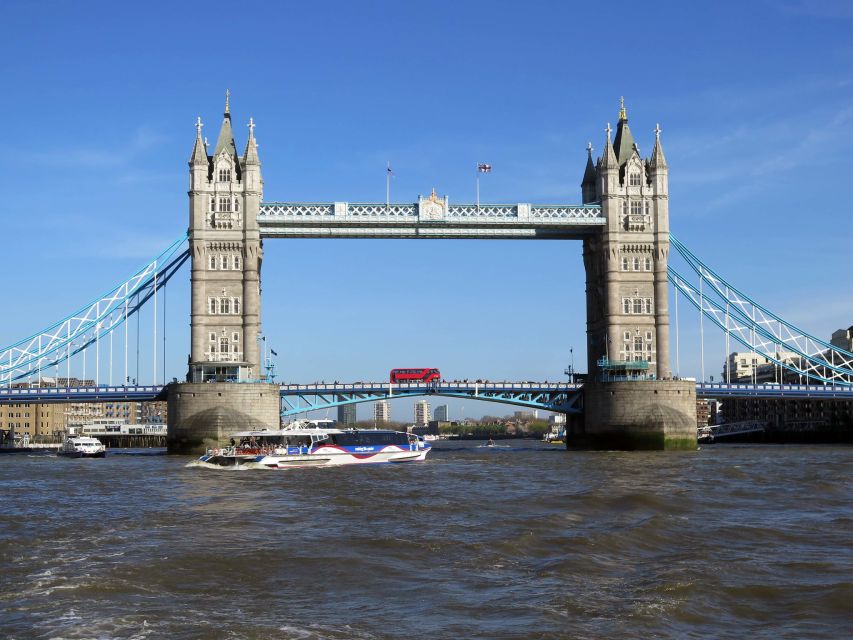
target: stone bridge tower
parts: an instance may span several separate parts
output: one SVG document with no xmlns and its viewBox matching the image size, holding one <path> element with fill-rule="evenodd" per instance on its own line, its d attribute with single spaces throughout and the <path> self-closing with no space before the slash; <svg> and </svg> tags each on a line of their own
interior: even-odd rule
<svg viewBox="0 0 853 640">
<path fill-rule="evenodd" d="M 253 123 L 250 118 L 248 140 L 243 156 L 237 154 L 227 93 L 224 116 L 213 153 L 209 155 L 206 139 L 202 138 L 200 118 L 197 123 L 197 134 L 190 162 L 190 209 L 189 242 L 191 254 L 191 348 L 188 377 L 189 382 L 258 380 L 263 377 L 257 340 L 260 332 L 260 278 L 262 247 L 257 219 L 263 187 Z"/>
<path fill-rule="evenodd" d="M 696 449 L 696 390 L 693 382 L 673 380 L 669 362 L 668 264 L 669 244 L 668 169 L 660 140 L 660 128 L 656 126 L 654 146 L 650 157 L 643 160 L 629 128 L 623 101 L 613 142 L 609 123 L 604 151 L 594 164 L 590 147 L 582 186 L 583 203 L 599 202 L 607 223 L 600 233 L 585 238 L 583 252 L 587 278 L 587 336 L 589 380 L 584 385 L 584 417 L 569 426 L 568 446 L 608 449 Z"/>
<path fill-rule="evenodd" d="M 601 234 L 587 238 L 584 242 L 584 260 L 587 276 L 587 314 L 588 372 L 602 373 L 599 363 L 605 360 L 625 366 L 629 362 L 648 363 L 647 375 L 662 379 L 670 378 L 667 262 L 669 249 L 668 170 L 660 139 L 660 127 L 656 128 L 655 143 L 650 157 L 643 160 L 629 128 L 627 114 L 623 102 L 613 143 L 609 124 L 603 153 L 594 165 L 590 148 L 582 186 L 583 203 L 600 202 L 607 223 Z"/>
<path fill-rule="evenodd" d="M 212 155 L 201 132 L 201 118 L 197 122 L 197 133 L 190 163 L 190 198 L 189 246 L 191 258 L 191 349 L 187 381 L 168 384 L 168 448 L 170 453 L 199 454 L 210 448 L 222 446 L 235 431 L 278 428 L 280 424 L 280 403 L 278 386 L 264 382 L 258 344 L 260 329 L 260 278 L 262 247 L 257 219 L 263 188 L 253 122 L 249 120 L 249 138 L 242 156 L 238 155 L 233 134 L 227 91 L 224 116 Z"/>
</svg>

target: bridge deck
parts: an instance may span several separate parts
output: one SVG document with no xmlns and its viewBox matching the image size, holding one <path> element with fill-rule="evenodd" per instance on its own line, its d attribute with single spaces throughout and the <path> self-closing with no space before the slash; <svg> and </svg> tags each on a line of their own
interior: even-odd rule
<svg viewBox="0 0 853 640">
<path fill-rule="evenodd" d="M 530 239 L 578 238 L 598 230 L 606 223 L 599 205 L 591 205 L 473 204 L 449 205 L 445 199 L 423 199 L 419 202 L 402 204 L 368 203 L 262 203 L 257 219 L 263 237 L 415 238 Z"/>
</svg>

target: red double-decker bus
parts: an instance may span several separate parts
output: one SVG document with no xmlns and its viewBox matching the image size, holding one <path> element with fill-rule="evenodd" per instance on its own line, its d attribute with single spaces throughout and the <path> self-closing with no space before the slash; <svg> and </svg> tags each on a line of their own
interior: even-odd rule
<svg viewBox="0 0 853 640">
<path fill-rule="evenodd" d="M 390 382 L 428 382 L 441 379 L 441 375 L 438 369 L 432 368 L 396 368 L 391 370 L 390 375 Z"/>
</svg>

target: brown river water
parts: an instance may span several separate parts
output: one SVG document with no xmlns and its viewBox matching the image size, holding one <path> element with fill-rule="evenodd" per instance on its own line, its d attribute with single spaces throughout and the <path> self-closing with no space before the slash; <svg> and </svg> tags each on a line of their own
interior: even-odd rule
<svg viewBox="0 0 853 640">
<path fill-rule="evenodd" d="M 294 470 L 219 470 L 188 465 L 192 458 L 111 452 L 105 460 L 74 460 L 17 454 L 0 456 L 0 638 L 294 638 L 853 638 L 853 448 L 830 446 L 710 445 L 694 453 L 569 452 L 530 441 L 503 441 L 488 449 L 479 442 L 439 442 L 425 463 Z"/>
</svg>

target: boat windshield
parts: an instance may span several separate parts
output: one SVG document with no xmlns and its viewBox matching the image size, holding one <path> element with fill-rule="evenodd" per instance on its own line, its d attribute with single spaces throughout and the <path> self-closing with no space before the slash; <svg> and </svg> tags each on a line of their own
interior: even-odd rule
<svg viewBox="0 0 853 640">
<path fill-rule="evenodd" d="M 402 432 L 386 431 L 356 431 L 333 434 L 332 438 L 333 443 L 342 446 L 387 445 L 409 445 L 409 440 L 408 435 Z"/>
</svg>

